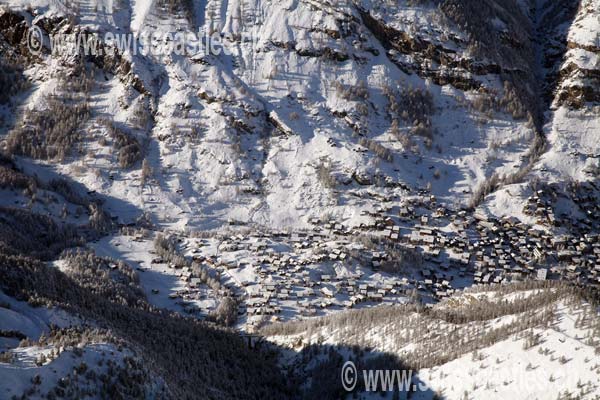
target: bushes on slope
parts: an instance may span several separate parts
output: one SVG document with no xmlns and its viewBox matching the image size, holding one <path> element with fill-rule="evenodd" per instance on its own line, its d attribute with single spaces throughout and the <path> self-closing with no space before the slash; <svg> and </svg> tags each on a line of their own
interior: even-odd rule
<svg viewBox="0 0 600 400">
<path fill-rule="evenodd" d="M 67 156 L 73 145 L 81 139 L 80 129 L 85 121 L 89 118 L 90 112 L 88 101 L 88 95 L 94 82 L 83 66 L 74 68 L 70 77 L 63 73 L 58 78 L 62 92 L 45 96 L 44 108 L 31 111 L 25 116 L 9 134 L 7 138 L 7 149 L 12 154 L 23 155 L 39 159 L 56 159 L 61 161 Z"/>
</svg>

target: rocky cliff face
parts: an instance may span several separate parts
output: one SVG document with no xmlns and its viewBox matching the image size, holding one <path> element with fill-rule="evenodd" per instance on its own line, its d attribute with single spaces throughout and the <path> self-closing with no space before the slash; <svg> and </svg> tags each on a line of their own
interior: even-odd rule
<svg viewBox="0 0 600 400">
<path fill-rule="evenodd" d="M 590 104 L 597 104 L 600 99 L 599 86 L 600 88 L 599 73 L 600 61 L 599 57 L 600 45 L 600 37 L 598 31 L 598 3 L 591 1 L 582 1 L 578 5 L 571 2 L 553 4 L 543 22 L 547 26 L 554 28 L 546 30 L 547 34 L 545 53 L 545 66 L 550 71 L 549 81 L 556 89 L 553 99 L 556 106 L 564 105 L 574 108 L 582 108 Z M 567 25 L 564 20 L 572 22 Z"/>
</svg>

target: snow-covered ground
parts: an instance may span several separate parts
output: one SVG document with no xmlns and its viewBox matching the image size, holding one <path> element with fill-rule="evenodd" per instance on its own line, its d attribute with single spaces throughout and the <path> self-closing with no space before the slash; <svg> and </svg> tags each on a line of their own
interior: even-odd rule
<svg viewBox="0 0 600 400">
<path fill-rule="evenodd" d="M 585 342 L 587 331 L 574 327 L 574 321 L 580 313 L 562 305 L 558 309 L 556 324 L 550 329 L 539 328 L 532 331 L 540 335 L 542 344 L 524 350 L 525 339 L 512 338 L 498 342 L 478 352 L 477 358 L 469 354 L 440 366 L 419 370 L 419 377 L 432 388 L 441 392 L 448 399 L 463 399 L 467 392 L 469 400 L 483 397 L 491 399 L 523 398 L 554 399 L 560 393 L 564 395 L 566 390 L 574 396 L 580 395 L 584 398 L 594 398 L 600 391 L 599 379 L 600 367 L 596 362 L 596 349 Z"/>
<path fill-rule="evenodd" d="M 202 318 L 217 310 L 222 294 L 157 256 L 152 239 L 160 233 L 178 238 L 177 252 L 204 268 L 239 300 L 237 328 L 250 331 L 265 323 L 335 316 L 349 308 L 399 306 L 420 297 L 428 305 L 473 282 L 473 258 L 489 258 L 477 244 L 486 234 L 471 212 L 455 218 L 467 204 L 477 206 L 478 221 L 489 216 L 517 218 L 524 227 L 552 235 L 568 228 L 546 224 L 523 207 L 541 183 L 597 182 L 600 170 L 599 55 L 599 0 L 583 0 L 570 17 L 567 8 L 550 1 L 485 2 L 490 19 L 461 24 L 461 12 L 474 10 L 468 1 L 446 9 L 421 1 L 359 0 L 354 2 L 233 0 L 192 0 L 168 10 L 161 1 L 129 0 L 9 0 L 5 6 L 54 34 L 70 32 L 62 23 L 73 22 L 74 32 L 122 33 L 141 40 L 145 35 L 185 32 L 211 36 L 210 41 L 226 50 L 216 54 L 205 47 L 186 53 L 145 54 L 127 49 L 117 56 L 90 57 L 82 64 L 89 73 L 90 91 L 80 94 L 90 114 L 78 129 L 81 137 L 62 161 L 15 157 L 18 167 L 44 184 L 65 176 L 81 194 L 98 201 L 122 228 L 143 216 L 152 223 L 145 237 L 116 231 L 87 245 L 99 256 L 123 260 L 136 270 L 142 290 L 152 306 Z M 531 328 L 543 342 L 524 350 L 525 334 L 520 332 L 486 346 L 477 357 L 467 353 L 420 371 L 419 378 L 448 398 L 555 398 L 559 391 L 585 392 L 584 398 L 599 394 L 597 356 L 584 331 L 573 323 L 581 309 L 558 302 L 552 324 Z M 27 60 L 23 73 L 32 85 L 0 108 L 0 146 L 27 117 L 50 106 L 53 96 L 65 96 L 64 84 L 80 78 L 75 72 L 81 60 L 74 55 L 54 53 Z M 48 349 L 38 346 L 18 347 L 18 337 L 1 337 L 0 348 L 15 354 L 15 364 L 0 364 L 0 393 L 20 394 L 39 373 L 44 385 L 73 368 L 72 353 L 67 350 L 49 364 L 35 367 L 35 360 Z M 0 189 L 0 206 L 20 208 L 83 228 L 92 212 L 45 187 L 37 190 L 35 202 L 26 190 Z M 31 307 L 0 294 L 0 330 L 18 332 L 35 341 L 54 324 L 64 327 L 79 321 L 59 310 Z M 543 257 L 518 258 L 515 242 L 531 253 L 540 241 L 506 235 L 489 240 L 493 249 L 488 273 L 505 282 L 503 268 L 514 277 Z M 364 339 L 379 350 L 405 356 L 435 339 L 433 331 L 454 332 L 455 325 L 438 321 L 420 341 L 391 343 L 392 332 L 406 332 L 395 320 L 363 328 Z M 400 243 L 420 256 L 396 273 L 380 271 L 377 252 L 384 248 L 394 255 Z M 344 329 L 270 339 L 280 344 L 318 342 L 337 346 L 344 338 Z M 107 342 L 87 344 L 82 358 L 90 365 L 107 355 L 118 362 L 131 354 L 118 352 Z M 486 293 L 465 292 L 432 307 L 460 308 L 485 302 Z M 130 166 L 123 165 L 118 133 L 140 145 L 143 155 Z M 595 210 L 577 210 L 573 198 L 556 198 L 553 212 L 582 219 Z M 484 330 L 514 327 L 524 315 L 512 314 L 484 321 Z M 521 296 L 536 298 L 538 291 L 488 298 L 492 307 Z M 435 246 L 419 242 L 419 232 L 431 228 Z M 588 236 L 578 244 L 598 257 Z M 415 206 L 411 218 L 399 217 L 405 208 Z M 5 383 L 17 375 L 23 379 L 14 388 Z M 590 261 L 586 279 L 598 279 Z"/>
<path fill-rule="evenodd" d="M 490 398 L 494 399 L 521 398 L 554 399 L 560 394 L 592 399 L 600 392 L 599 380 L 600 366 L 597 362 L 599 315 L 589 304 L 558 299 L 555 303 L 529 308 L 525 314 L 508 314 L 498 318 L 463 324 L 452 324 L 437 320 L 422 321 L 428 317 L 409 312 L 386 319 L 377 316 L 377 309 L 371 317 L 368 312 L 360 315 L 327 319 L 294 328 L 289 335 L 278 333 L 268 337 L 269 341 L 294 350 L 282 356 L 282 363 L 293 366 L 296 361 L 295 356 L 304 346 L 314 345 L 339 347 L 340 353 L 345 354 L 344 346 L 360 344 L 370 349 L 365 359 L 380 354 L 391 354 L 409 362 L 432 362 L 436 364 L 415 371 L 421 389 L 411 394 L 411 398 L 429 399 L 434 392 L 446 399 L 469 399 Z M 508 291 L 489 288 L 473 293 L 460 293 L 433 308 L 462 307 L 467 312 L 471 306 L 488 298 L 493 302 L 525 302 L 532 296 L 542 295 L 546 289 Z M 531 313 L 541 313 L 548 307 L 553 308 L 554 314 L 548 323 L 523 323 Z M 483 340 L 474 351 L 468 351 L 469 331 L 482 329 L 478 337 Z M 417 353 L 425 349 L 439 353 L 439 358 L 427 359 L 429 353 Z M 423 359 L 412 359 L 410 354 L 422 354 Z M 374 393 L 361 393 L 369 398 Z M 368 323 L 364 328 L 355 324 Z M 512 330 L 501 334 L 503 328 Z M 452 355 L 444 362 L 447 353 Z"/>
<path fill-rule="evenodd" d="M 96 255 L 125 261 L 137 271 L 141 287 L 144 291 L 149 302 L 154 306 L 179 312 L 198 310 L 204 315 L 216 307 L 217 299 L 213 291 L 205 286 L 198 289 L 197 293 L 189 293 L 194 296 L 185 296 L 183 292 L 188 292 L 189 287 L 180 275 L 182 271 L 174 268 L 163 262 L 153 264 L 154 254 L 152 240 L 136 240 L 130 236 L 118 236 L 110 238 L 105 238 L 92 245 Z"/>
<path fill-rule="evenodd" d="M 132 352 L 114 345 L 106 343 L 90 343 L 76 348 L 58 348 L 54 346 L 34 346 L 20 347 L 9 352 L 14 357 L 12 362 L 8 363 L 0 362 L 0 391 L 2 398 L 11 398 L 26 395 L 30 398 L 41 399 L 45 397 L 49 392 L 57 396 L 76 393 L 79 398 L 94 399 L 105 398 L 110 392 L 109 386 L 113 384 L 115 371 L 124 371 L 123 376 L 133 377 L 136 372 L 128 358 L 134 357 Z M 161 382 L 157 380 L 153 382 L 144 382 L 146 391 L 143 395 L 151 397 L 157 395 Z"/>
<path fill-rule="evenodd" d="M 199 30 L 219 32 L 228 54 L 204 54 L 149 56 L 124 53 L 133 70 L 125 76 L 95 69 L 95 84 L 90 94 L 91 118 L 84 129 L 91 133 L 84 143 L 84 155 L 53 167 L 109 199 L 107 209 L 125 222 L 147 210 L 159 223 L 178 229 L 214 229 L 232 220 L 274 227 L 304 227 L 310 218 L 329 214 L 344 222 L 355 223 L 358 214 L 374 202 L 356 199 L 351 193 L 362 189 L 351 177 L 357 172 L 369 177 L 379 176 L 415 189 L 427 187 L 448 205 L 467 203 L 473 191 L 493 174 L 503 176 L 519 170 L 535 134 L 529 124 L 501 111 L 480 112 L 470 105 L 483 95 L 474 90 L 460 90 L 450 84 L 441 85 L 419 75 L 404 72 L 391 59 L 378 39 L 360 23 L 356 8 L 341 4 L 332 7 L 324 3 L 234 2 L 197 4 L 196 15 L 204 24 Z M 89 13 L 82 6 L 77 24 L 102 33 L 113 29 L 140 37 L 143 33 L 195 30 L 181 15 L 169 15 L 150 2 L 132 1 L 114 8 L 113 18 L 108 21 L 102 13 Z M 466 51 L 465 33 L 458 28 L 438 21 L 434 7 L 401 5 L 387 10 L 379 1 L 362 5 L 399 32 L 410 32 L 453 52 Z M 401 94 L 410 88 L 431 93 L 433 104 L 430 116 L 434 141 L 427 147 L 421 137 L 413 136 L 411 149 L 393 137 L 385 89 Z M 126 171 L 116 168 L 117 160 L 110 141 L 104 146 L 98 140 L 107 136 L 106 127 L 97 121 L 107 117 L 147 143 L 146 156 L 154 173 L 145 188 L 140 185 L 140 163 Z M 62 67 L 56 58 L 48 57 L 25 73 L 34 80 L 35 88 L 23 108 L 41 107 L 42 94 L 54 90 L 57 80 L 39 70 Z M 561 176 L 573 176 L 583 166 L 567 164 L 569 149 L 561 147 L 554 135 L 562 132 L 560 115 L 548 132 L 554 151 L 549 155 Z M 564 124 L 581 124 L 582 129 L 569 129 L 592 153 L 597 151 L 596 145 L 585 138 L 597 128 L 597 117 L 586 122 L 584 115 L 566 119 Z M 489 92 L 502 96 L 502 80 L 493 73 L 469 76 Z M 329 163 L 338 182 L 334 191 L 324 186 L 317 173 L 319 163 Z M 362 136 L 388 150 L 394 160 L 388 162 L 359 143 Z M 305 54 L 326 51 L 343 53 L 350 59 L 339 62 Z M 347 96 L 333 85 L 337 82 L 347 89 L 366 84 L 365 96 Z M 135 113 L 143 108 L 155 118 L 146 126 L 135 125 Z M 406 190 L 371 186 L 371 190 L 387 196 L 406 196 Z M 413 122 L 400 118 L 399 133 L 409 135 Z M 40 3 L 36 9 L 41 13 L 64 13 L 51 2 L 49 11 Z M 142 94 L 128 86 L 134 76 L 145 86 Z M 495 207 L 492 197 L 489 212 L 506 213 L 505 207 Z M 126 202 L 133 207 L 111 203 L 110 198 Z"/>
<path fill-rule="evenodd" d="M 37 399 L 47 398 L 48 392 L 58 396 L 75 395 L 79 398 L 100 399 L 107 394 L 108 387 L 115 384 L 115 378 L 121 370 L 126 379 L 132 378 L 138 373 L 139 383 L 146 391 L 146 395 L 151 396 L 159 394 L 163 384 L 159 378 L 150 381 L 140 367 L 139 358 L 129 349 L 120 344 L 104 341 L 102 336 L 94 337 L 94 333 L 82 335 L 79 342 L 75 340 L 77 336 L 69 336 L 69 331 L 85 325 L 90 328 L 90 321 L 85 321 L 59 308 L 39 306 L 34 307 L 25 302 L 18 301 L 0 291 L 0 353 L 2 357 L 0 364 L 0 398 L 9 398 L 25 396 Z M 62 336 L 55 334 L 62 329 Z"/>
<path fill-rule="evenodd" d="M 36 308 L 32 307 L 24 302 L 20 302 L 0 292 L 0 313 L 1 329 L 4 331 L 15 331 L 20 333 L 33 340 L 38 340 L 42 334 L 48 334 L 51 326 L 66 327 L 79 324 L 81 322 L 77 318 L 60 309 Z M 14 348 L 18 345 L 20 340 L 17 338 L 0 337 L 0 351 Z"/>
</svg>

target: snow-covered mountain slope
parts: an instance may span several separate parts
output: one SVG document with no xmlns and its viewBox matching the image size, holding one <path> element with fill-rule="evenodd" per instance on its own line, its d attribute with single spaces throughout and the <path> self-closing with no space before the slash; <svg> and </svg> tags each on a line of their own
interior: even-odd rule
<svg viewBox="0 0 600 400">
<path fill-rule="evenodd" d="M 141 360 L 125 343 L 98 329 L 84 328 L 82 319 L 74 316 L 59 308 L 33 307 L 25 302 L 17 301 L 0 291 L 0 391 L 2 398 L 25 397 L 33 399 L 53 397 L 99 399 L 112 395 L 140 395 L 146 398 L 155 398 L 165 394 L 165 385 L 161 378 L 150 373 L 143 365 Z M 125 381 L 129 381 L 130 387 L 126 387 Z"/>
<path fill-rule="evenodd" d="M 474 288 L 451 297 L 429 309 L 421 309 L 410 306 L 385 306 L 292 323 L 270 326 L 264 329 L 268 340 L 293 351 L 284 354 L 281 362 L 310 376 L 323 360 L 338 360 L 329 366 L 338 374 L 343 360 L 352 360 L 359 366 L 385 366 L 387 370 L 393 364 L 414 372 L 413 381 L 428 389 L 410 393 L 411 398 L 431 398 L 432 393 L 443 399 L 478 399 L 535 398 L 539 399 L 576 398 L 593 399 L 598 396 L 600 367 L 598 362 L 600 318 L 596 306 L 588 303 L 571 289 L 553 285 L 531 285 Z M 375 393 L 362 393 L 368 398 L 377 398 Z M 374 361 L 386 356 L 387 364 Z M 328 370 L 318 370 L 325 375 Z"/>
<path fill-rule="evenodd" d="M 600 283 L 600 195 L 599 0 L 0 0 L 0 290 L 0 391 L 27 392 L 38 397 L 70 382 L 93 397 L 103 392 L 79 376 L 80 356 L 99 373 L 143 363 L 133 380 L 164 380 L 170 392 L 144 384 L 125 397 L 222 398 L 341 398 L 338 363 L 349 356 L 388 368 L 398 365 L 419 371 L 418 380 L 432 388 L 423 398 L 548 398 L 566 390 L 592 399 L 597 394 L 598 312 L 572 288 Z M 235 332 L 218 325 L 263 333 L 277 346 L 286 346 L 281 371 L 273 354 L 252 347 Z M 61 346 L 57 331 L 77 337 L 48 364 L 40 355 Z M 477 282 L 508 284 L 519 280 L 522 285 L 454 293 Z M 201 37 L 192 47 L 178 48 L 180 32 Z M 569 280 L 573 285 L 528 282 L 532 278 Z M 278 320 L 292 321 L 315 315 L 311 320 L 263 327 Z M 89 325 L 105 332 L 90 341 Z M 18 386 L 8 387 L 1 381 L 18 378 Z"/>
<path fill-rule="evenodd" d="M 145 370 L 140 359 L 129 350 L 110 343 L 98 343 L 85 341 L 58 345 L 48 344 L 28 346 L 24 345 L 3 354 L 4 358 L 11 357 L 10 363 L 0 362 L 0 389 L 6 398 L 25 396 L 31 399 L 59 398 L 100 399 L 118 395 L 130 398 L 137 396 L 144 398 L 165 398 L 166 394 L 164 384 L 161 379 Z"/>
<path fill-rule="evenodd" d="M 3 352 L 16 347 L 21 339 L 26 338 L 33 340 L 38 340 L 42 334 L 47 335 L 50 331 L 50 325 L 62 328 L 78 323 L 77 319 L 58 309 L 36 308 L 31 307 L 23 302 L 18 302 L 2 293 L 0 293 L 0 301 L 2 305 L 0 311 L 3 331 L 20 332 L 16 335 L 8 336 L 3 336 L 0 340 L 0 345 Z"/>
<path fill-rule="evenodd" d="M 480 195 L 497 187 L 485 187 L 491 176 L 501 177 L 508 184 L 554 173 L 556 180 L 595 178 L 578 171 L 599 151 L 591 138 L 598 127 L 595 93 L 597 3 L 591 0 L 570 6 L 573 12 L 554 13 L 551 2 L 492 2 L 479 7 L 479 2 L 329 2 L 321 1 L 191 2 L 171 3 L 130 1 L 114 2 L 111 14 L 92 12 L 105 4 L 19 1 L 8 2 L 11 11 L 3 10 L 4 45 L 24 55 L 27 26 L 34 21 L 49 34 L 74 30 L 144 34 L 184 31 L 218 35 L 210 39 L 224 49 L 219 55 L 202 48 L 191 54 L 142 55 L 127 51 L 122 55 L 84 58 L 56 54 L 27 59 L 23 73 L 33 84 L 16 103 L 21 111 L 19 121 L 9 121 L 4 130 L 9 137 L 49 106 L 51 94 L 72 93 L 82 115 L 71 127 L 75 132 L 62 162 L 53 167 L 93 190 L 136 206 L 126 211 L 109 202 L 107 209 L 125 221 L 146 210 L 159 222 L 181 228 L 218 228 L 229 220 L 279 227 L 306 227 L 310 218 L 331 215 L 352 225 L 362 222 L 360 210 L 371 210 L 376 202 L 365 198 L 367 191 L 397 200 L 410 195 L 409 190 L 428 188 L 448 205 L 478 204 Z M 564 63 L 561 47 L 539 43 L 548 17 L 553 17 L 553 41 L 567 44 Z M 553 93 L 557 86 L 554 112 L 538 101 L 546 89 Z M 549 75 L 549 84 L 541 85 L 538 79 L 544 64 L 561 72 Z M 12 140 L 14 152 L 41 158 L 56 157 L 21 148 Z M 539 165 L 534 163 L 544 146 L 540 138 L 546 133 L 550 150 Z M 569 153 L 577 142 L 587 153 L 574 163 Z M 582 87 L 575 80 L 590 83 L 580 96 L 568 87 Z M 147 179 L 140 169 L 143 157 L 152 171 Z M 588 78 L 578 78 L 578 71 L 591 71 Z M 548 47 L 556 51 L 550 60 Z"/>
<path fill-rule="evenodd" d="M 0 384 L 3 399 L 22 395 L 34 398 L 55 398 L 158 398 L 162 399 L 231 398 L 287 398 L 290 390 L 269 354 L 249 349 L 243 339 L 231 331 L 150 306 L 136 288 L 135 273 L 128 266 L 107 264 L 106 260 L 81 252 L 66 257 L 59 267 L 42 262 L 23 252 L 17 256 L 8 255 L 4 249 L 0 256 L 0 283 L 3 293 L 0 299 Z M 231 385 L 234 378 L 238 385 Z"/>
<path fill-rule="evenodd" d="M 548 170 L 540 173 L 541 177 L 550 181 L 559 181 L 571 178 L 576 181 L 597 180 L 599 163 L 598 134 L 600 130 L 600 120 L 598 116 L 598 104 L 600 100 L 600 47 L 598 3 L 593 1 L 582 1 L 576 14 L 572 25 L 560 24 L 548 25 L 556 27 L 549 34 L 548 41 L 552 43 L 552 49 L 557 52 L 566 48 L 561 64 L 554 64 L 550 73 L 556 80 L 556 89 L 548 115 L 548 123 L 546 127 L 550 150 L 541 158 L 540 169 Z M 554 15 L 550 14 L 547 19 L 551 21 Z M 563 40 L 558 40 L 556 36 L 562 36 Z"/>
</svg>

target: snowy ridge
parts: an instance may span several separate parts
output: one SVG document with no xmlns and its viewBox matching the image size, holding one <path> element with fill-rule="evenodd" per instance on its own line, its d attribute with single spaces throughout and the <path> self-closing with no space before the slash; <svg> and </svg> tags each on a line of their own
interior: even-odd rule
<svg viewBox="0 0 600 400">
<path fill-rule="evenodd" d="M 296 353 L 312 345 L 333 346 L 357 362 L 385 354 L 396 355 L 406 368 L 411 368 L 432 391 L 444 399 L 486 398 L 503 399 L 510 397 L 547 399 L 566 398 L 570 395 L 588 399 L 596 398 L 600 389 L 598 382 L 600 367 L 595 361 L 598 348 L 597 332 L 599 328 L 598 312 L 592 306 L 566 295 L 556 295 L 562 288 L 523 289 L 503 287 L 471 290 L 454 296 L 435 306 L 428 312 L 407 309 L 401 310 L 385 307 L 267 328 L 263 330 L 269 341 L 294 349 Z M 494 304 L 522 310 L 515 314 L 509 312 L 495 318 L 470 320 L 470 309 L 477 309 L 489 305 L 492 311 Z M 352 345 L 372 349 L 365 355 L 361 356 L 352 351 Z M 430 398 L 428 393 L 418 392 L 411 395 L 416 398 Z M 298 367 L 293 357 L 281 362 Z M 472 332 L 478 332 L 472 341 Z"/>
</svg>

